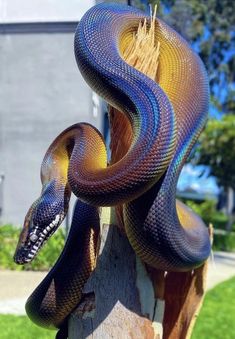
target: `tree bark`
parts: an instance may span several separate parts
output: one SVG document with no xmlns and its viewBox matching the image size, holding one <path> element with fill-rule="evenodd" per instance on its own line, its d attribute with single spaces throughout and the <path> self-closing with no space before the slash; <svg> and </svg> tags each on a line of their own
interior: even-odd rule
<svg viewBox="0 0 235 339">
<path fill-rule="evenodd" d="M 71 314 L 69 322 L 69 339 L 98 338 L 106 339 L 113 338 L 131 339 L 180 338 L 189 338 L 204 295 L 207 264 L 191 272 L 183 273 L 168 273 L 146 267 L 136 256 L 123 232 L 113 224 L 113 218 L 109 213 L 101 220 L 101 243 L 97 267 L 85 286 L 83 299 L 76 310 Z M 112 209 L 103 209 L 107 212 Z"/>
</svg>

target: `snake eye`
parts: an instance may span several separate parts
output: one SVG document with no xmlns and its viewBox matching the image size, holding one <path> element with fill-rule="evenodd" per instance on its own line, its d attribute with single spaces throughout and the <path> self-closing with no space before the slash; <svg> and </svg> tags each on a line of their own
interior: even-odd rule
<svg viewBox="0 0 235 339">
<path fill-rule="evenodd" d="M 38 236 L 34 233 L 32 233 L 29 238 L 30 238 L 30 239 L 32 242 L 36 242 L 38 240 Z"/>
</svg>

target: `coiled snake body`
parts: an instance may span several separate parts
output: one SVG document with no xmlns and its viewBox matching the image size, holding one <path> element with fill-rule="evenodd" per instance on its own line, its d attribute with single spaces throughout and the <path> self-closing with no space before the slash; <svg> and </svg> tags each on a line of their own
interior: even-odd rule
<svg viewBox="0 0 235 339">
<path fill-rule="evenodd" d="M 59 135 L 49 148 L 42 163 L 41 176 L 43 186 L 41 196 L 29 209 L 16 251 L 15 261 L 21 264 L 32 260 L 45 241 L 57 228 L 66 214 L 71 191 L 79 198 L 75 211 L 70 234 L 63 253 L 55 266 L 29 299 L 26 306 L 29 316 L 39 325 L 47 327 L 60 327 L 81 298 L 82 288 L 95 266 L 99 227 L 97 206 L 113 206 L 124 203 L 124 218 L 126 234 L 135 252 L 146 263 L 161 270 L 185 271 L 198 267 L 206 260 L 210 252 L 210 242 L 208 232 L 201 219 L 183 204 L 175 200 L 177 180 L 182 167 L 205 123 L 208 109 L 208 81 L 204 67 L 200 59 L 177 33 L 159 19 L 156 20 L 156 38 L 161 44 L 158 74 L 155 82 L 126 63 L 122 58 L 122 54 L 139 25 L 139 21 L 150 18 L 138 10 L 125 5 L 111 4 L 100 4 L 90 9 L 80 21 L 75 36 L 75 55 L 79 69 L 90 86 L 109 103 L 127 116 L 133 129 L 133 142 L 127 154 L 115 164 L 108 166 L 105 146 L 101 134 L 89 124 L 82 123 L 72 126 Z"/>
</svg>

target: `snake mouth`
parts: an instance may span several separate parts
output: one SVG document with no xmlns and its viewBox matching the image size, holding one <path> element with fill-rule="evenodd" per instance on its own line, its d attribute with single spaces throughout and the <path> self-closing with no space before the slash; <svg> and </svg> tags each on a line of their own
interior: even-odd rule
<svg viewBox="0 0 235 339">
<path fill-rule="evenodd" d="M 35 258 L 39 251 L 46 242 L 52 233 L 46 237 L 45 237 L 43 233 L 40 233 L 37 241 L 35 242 L 33 242 L 29 240 L 27 244 L 25 244 L 18 248 L 14 256 L 14 259 L 15 263 L 23 265 L 29 263 Z"/>
<path fill-rule="evenodd" d="M 17 249 L 15 255 L 14 254 L 14 259 L 15 263 L 23 265 L 29 263 L 35 258 L 39 251 L 46 242 L 48 239 L 54 232 L 53 233 L 52 231 L 50 235 L 48 231 L 48 235 L 47 236 L 42 233 L 41 232 L 38 236 L 38 240 L 34 242 L 30 241 L 30 240 L 25 244 L 24 244 Z"/>
<path fill-rule="evenodd" d="M 36 257 L 39 251 L 44 245 L 51 236 L 53 234 L 54 234 L 64 217 L 64 215 L 57 215 L 54 221 L 53 221 L 47 226 L 42 228 L 38 226 L 32 226 L 28 229 L 23 229 L 21 234 L 20 239 L 15 252 L 14 259 L 15 263 L 22 265 L 29 263 Z M 27 235 L 24 233 L 27 232 Z"/>
</svg>

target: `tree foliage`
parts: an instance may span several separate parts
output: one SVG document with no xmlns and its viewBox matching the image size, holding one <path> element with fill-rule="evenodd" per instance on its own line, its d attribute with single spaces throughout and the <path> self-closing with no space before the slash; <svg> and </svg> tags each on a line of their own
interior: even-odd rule
<svg viewBox="0 0 235 339">
<path fill-rule="evenodd" d="M 212 102 L 216 108 L 223 113 L 230 113 L 234 114 L 235 103 L 235 1 L 231 0 L 160 0 L 152 0 L 147 3 L 159 5 L 158 14 L 173 27 L 192 44 L 194 48 L 200 55 L 205 64 L 208 71 L 212 98 Z"/>
<path fill-rule="evenodd" d="M 226 208 L 226 212 L 228 219 L 226 226 L 227 231 L 231 231 L 235 219 L 234 210 L 235 186 L 235 115 L 228 114 L 223 116 L 221 120 L 214 119 L 210 119 L 205 129 L 200 138 L 200 144 L 197 152 L 198 158 L 198 162 L 209 165 L 211 169 L 212 174 L 216 176 L 219 184 L 224 187 L 226 194 L 226 199 L 224 200 Z"/>
<path fill-rule="evenodd" d="M 200 145 L 198 151 L 198 162 L 209 165 L 211 168 L 213 176 L 214 175 L 217 177 L 220 184 L 225 187 L 231 187 L 235 189 L 235 115 L 224 115 L 221 120 L 212 119 L 208 121 L 207 127 L 202 134 L 200 138 Z"/>
</svg>

